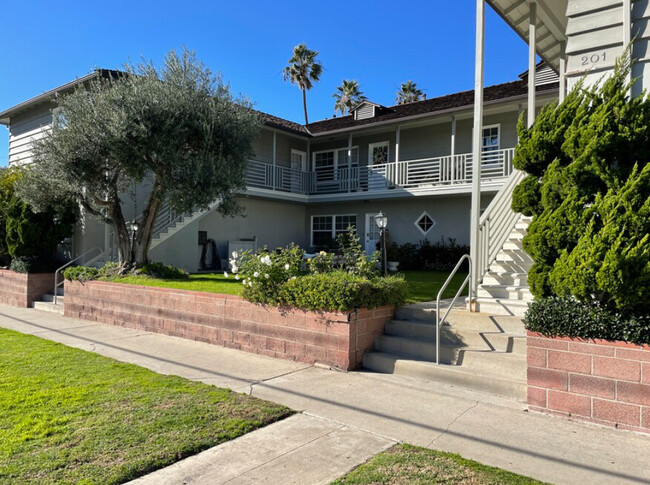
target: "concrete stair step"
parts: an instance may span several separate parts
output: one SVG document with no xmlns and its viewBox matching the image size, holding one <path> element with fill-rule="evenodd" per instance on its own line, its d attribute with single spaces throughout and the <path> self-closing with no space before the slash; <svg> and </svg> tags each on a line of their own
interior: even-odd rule
<svg viewBox="0 0 650 485">
<path fill-rule="evenodd" d="M 492 374 L 488 374 L 474 370 L 467 370 L 463 366 L 451 365 L 436 365 L 435 363 L 401 358 L 393 355 L 380 352 L 368 352 L 364 355 L 363 366 L 367 369 L 377 372 L 388 373 L 427 380 L 441 382 L 512 398 L 522 401 L 526 400 L 526 381 L 508 379 Z"/>
<path fill-rule="evenodd" d="M 33 308 L 38 310 L 56 313 L 63 315 L 64 311 L 64 307 L 62 301 L 55 305 L 53 302 L 39 301 L 35 301 L 31 304 Z"/>
<path fill-rule="evenodd" d="M 489 269 L 490 272 L 501 273 L 528 273 L 528 271 L 532 266 L 532 262 L 524 262 L 504 261 L 500 261 L 496 260 L 491 263 Z"/>
<path fill-rule="evenodd" d="M 375 337 L 375 350 L 385 353 L 416 360 L 430 361 L 435 362 L 436 358 L 436 346 L 435 341 L 385 335 Z M 457 345 L 450 345 L 441 342 L 440 349 L 440 362 L 445 363 L 456 363 L 461 347 Z"/>
<path fill-rule="evenodd" d="M 520 264 L 532 264 L 533 262 L 529 255 L 528 255 L 521 249 L 502 249 L 497 253 L 496 260 L 498 262 L 512 262 Z"/>
<path fill-rule="evenodd" d="M 482 284 L 487 285 L 503 285 L 523 287 L 527 287 L 527 273 L 506 273 L 489 271 L 483 278 Z"/>
<path fill-rule="evenodd" d="M 526 287 L 503 285 L 497 285 L 481 284 L 478 288 L 477 297 L 486 298 L 507 299 L 511 300 L 532 301 L 533 297 L 528 288 Z"/>
<path fill-rule="evenodd" d="M 525 353 L 526 347 L 523 324 L 519 333 L 504 333 L 495 325 L 488 331 L 483 331 L 472 328 L 466 328 L 458 326 L 443 325 L 440 330 L 442 345 L 449 346 L 491 349 L 504 352 Z M 386 324 L 385 335 L 395 337 L 425 340 L 435 343 L 436 334 L 435 324 L 394 320 Z"/>
<path fill-rule="evenodd" d="M 54 302 L 54 295 L 52 294 L 45 294 L 41 296 L 40 301 L 45 302 Z M 57 297 L 57 302 L 62 304 L 64 301 L 63 291 L 59 291 Z"/>
<path fill-rule="evenodd" d="M 520 219 L 515 225 L 515 229 L 520 230 L 527 230 L 528 227 L 532 221 L 533 220 L 524 220 Z"/>
<path fill-rule="evenodd" d="M 528 302 L 523 300 L 515 300 L 491 298 L 477 297 L 476 301 L 477 309 L 482 313 L 487 313 L 493 315 L 513 316 L 523 318 L 528 308 Z"/>
<path fill-rule="evenodd" d="M 526 355 L 526 336 L 519 334 L 511 334 L 499 332 L 484 332 L 479 335 L 486 340 L 488 345 L 492 347 L 496 351 L 522 355 Z"/>
<path fill-rule="evenodd" d="M 488 350 L 462 349 L 459 353 L 457 364 L 468 370 L 472 370 L 485 374 L 497 375 L 502 378 L 521 381 L 526 381 L 527 377 L 527 371 L 526 358 L 525 354 L 518 354 Z"/>
<path fill-rule="evenodd" d="M 447 325 L 453 328 L 454 330 L 463 329 L 488 332 L 499 331 L 516 334 L 525 334 L 524 326 L 520 317 L 505 313 L 497 313 L 491 314 L 487 311 L 475 312 L 469 312 L 463 309 L 454 309 L 450 311 L 443 329 Z M 422 323 L 431 325 L 435 328 L 436 315 L 434 310 L 435 303 L 425 305 L 420 304 L 403 306 L 397 308 L 395 321 L 405 321 L 415 323 Z M 430 332 L 430 330 L 420 330 L 424 332 Z"/>
<path fill-rule="evenodd" d="M 510 250 L 523 251 L 523 247 L 522 240 L 520 239 L 514 239 L 510 238 L 504 242 L 503 249 Z"/>
</svg>

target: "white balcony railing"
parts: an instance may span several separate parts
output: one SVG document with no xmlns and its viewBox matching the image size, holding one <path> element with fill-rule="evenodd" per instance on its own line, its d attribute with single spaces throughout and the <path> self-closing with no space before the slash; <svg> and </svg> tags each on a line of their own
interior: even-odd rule
<svg viewBox="0 0 650 485">
<path fill-rule="evenodd" d="M 247 186 L 257 188 L 303 194 L 330 194 L 361 191 L 368 192 L 379 192 L 397 188 L 410 189 L 423 189 L 456 184 L 470 184 L 472 176 L 472 154 L 459 154 L 454 156 L 446 156 L 396 162 L 378 165 L 363 166 L 327 167 L 308 172 L 257 161 L 250 161 L 247 168 L 246 177 Z M 481 174 L 483 179 L 505 178 L 511 174 L 513 169 L 512 162 L 514 154 L 514 148 L 484 152 L 482 157 Z"/>
</svg>

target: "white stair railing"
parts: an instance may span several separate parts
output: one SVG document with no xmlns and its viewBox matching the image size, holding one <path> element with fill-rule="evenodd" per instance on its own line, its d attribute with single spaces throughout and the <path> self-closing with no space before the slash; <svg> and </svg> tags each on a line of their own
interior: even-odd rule
<svg viewBox="0 0 650 485">
<path fill-rule="evenodd" d="M 515 226 L 520 215 L 511 209 L 513 190 L 527 176 L 523 171 L 513 170 L 502 189 L 496 195 L 482 215 L 479 222 L 479 243 L 478 259 L 475 263 L 476 270 L 480 282 L 489 270 L 490 264 L 495 260 L 498 253 L 507 239 L 509 234 Z"/>
</svg>

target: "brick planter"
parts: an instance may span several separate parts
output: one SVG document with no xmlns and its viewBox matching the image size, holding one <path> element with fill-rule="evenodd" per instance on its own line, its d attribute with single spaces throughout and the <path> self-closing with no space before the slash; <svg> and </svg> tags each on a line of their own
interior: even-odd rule
<svg viewBox="0 0 650 485">
<path fill-rule="evenodd" d="M 30 307 L 33 301 L 41 297 L 42 295 L 53 291 L 54 277 L 54 273 L 19 273 L 9 270 L 0 269 L 0 303 L 23 308 Z"/>
<path fill-rule="evenodd" d="M 621 428 L 650 433 L 650 345 L 641 346 L 622 342 L 610 342 L 602 340 L 585 340 L 565 338 L 548 338 L 536 333 L 528 332 L 527 340 L 528 382 L 528 403 L 531 410 L 554 413 Z"/>
<path fill-rule="evenodd" d="M 391 306 L 347 312 L 312 312 L 293 309 L 280 309 L 253 304 L 237 296 L 94 281 L 83 283 L 66 281 L 64 311 L 67 316 L 170 335 L 265 355 L 308 363 L 319 363 L 347 370 L 354 369 L 360 365 L 364 351 L 372 348 L 375 335 L 383 334 L 385 323 L 393 318 L 394 310 Z"/>
</svg>

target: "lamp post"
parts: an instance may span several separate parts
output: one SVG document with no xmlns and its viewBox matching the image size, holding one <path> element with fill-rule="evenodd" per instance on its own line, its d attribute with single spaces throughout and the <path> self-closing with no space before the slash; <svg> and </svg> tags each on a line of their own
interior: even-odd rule
<svg viewBox="0 0 650 485">
<path fill-rule="evenodd" d="M 132 245 L 131 250 L 133 254 L 134 249 L 136 234 L 139 228 L 137 220 L 133 220 L 128 223 L 130 227 L 131 232 L 131 236 L 132 242 L 131 240 Z"/>
<path fill-rule="evenodd" d="M 388 220 L 387 216 L 381 211 L 375 215 L 375 222 L 380 231 L 382 251 L 382 255 L 383 269 L 384 276 L 387 276 L 387 270 L 386 247 L 386 239 L 385 234 L 387 226 Z"/>
</svg>

